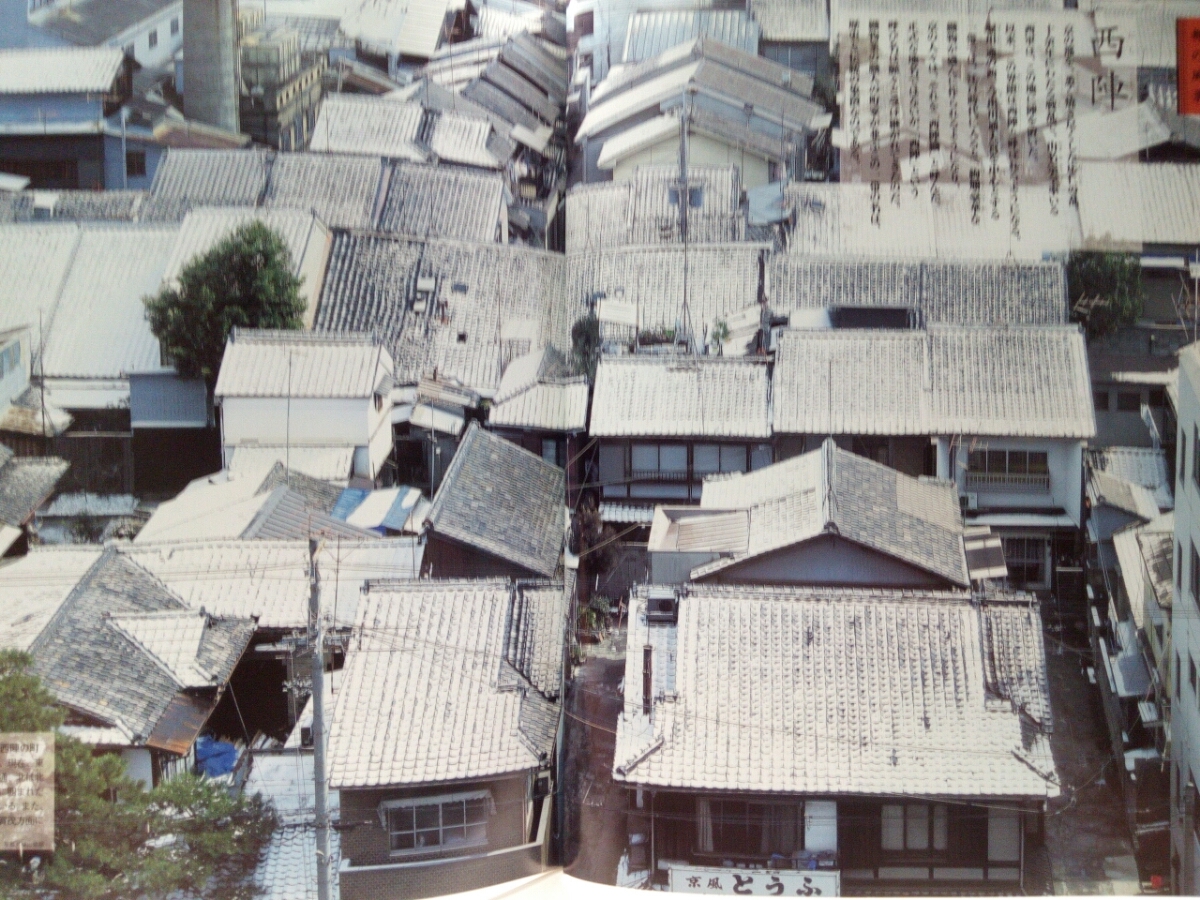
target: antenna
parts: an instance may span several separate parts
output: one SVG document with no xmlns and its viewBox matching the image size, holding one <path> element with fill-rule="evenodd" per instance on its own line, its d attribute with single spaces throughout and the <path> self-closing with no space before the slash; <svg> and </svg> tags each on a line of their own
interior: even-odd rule
<svg viewBox="0 0 1200 900">
<path fill-rule="evenodd" d="M 288 354 L 287 397 L 285 427 L 285 483 L 290 489 L 290 416 L 292 373 L 292 352 L 290 348 Z"/>
<path fill-rule="evenodd" d="M 689 351 L 696 355 L 697 349 L 691 327 L 688 306 L 688 279 L 689 273 L 688 262 L 688 210 L 690 203 L 690 192 L 688 186 L 688 137 L 691 111 L 685 87 L 682 99 L 683 103 L 680 118 L 680 148 L 677 196 L 679 208 L 679 223 L 683 254 L 683 289 L 681 315 L 681 326 L 685 334 Z"/>
<path fill-rule="evenodd" d="M 309 537 L 310 566 L 309 637 L 312 654 L 311 670 L 313 714 L 312 731 L 314 750 L 314 768 L 317 886 L 319 900 L 330 900 L 329 853 L 325 741 L 324 700 L 324 659 L 323 652 L 324 630 L 320 607 L 320 594 L 317 555 L 320 546 L 315 538 Z"/>
</svg>

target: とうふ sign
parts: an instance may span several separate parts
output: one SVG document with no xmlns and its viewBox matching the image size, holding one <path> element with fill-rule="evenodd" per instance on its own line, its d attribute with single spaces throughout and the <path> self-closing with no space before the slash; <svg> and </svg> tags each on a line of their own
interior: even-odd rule
<svg viewBox="0 0 1200 900">
<path fill-rule="evenodd" d="M 840 872 L 824 870 L 768 870 L 683 866 L 673 866 L 669 867 L 669 887 L 672 892 L 753 896 L 804 897 L 840 895 Z"/>
</svg>

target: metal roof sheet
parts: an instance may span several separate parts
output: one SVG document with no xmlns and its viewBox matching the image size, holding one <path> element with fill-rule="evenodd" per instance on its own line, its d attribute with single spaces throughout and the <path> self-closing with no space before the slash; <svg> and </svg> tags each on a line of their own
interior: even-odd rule
<svg viewBox="0 0 1200 900">
<path fill-rule="evenodd" d="M 230 334 L 215 391 L 216 397 L 369 398 L 374 394 L 382 375 L 390 375 L 392 371 L 391 359 L 380 343 L 370 336 L 321 332 L 300 332 L 236 329 Z"/>
<path fill-rule="evenodd" d="M 171 148 L 159 162 L 151 190 L 150 202 L 165 201 L 160 214 L 182 219 L 184 213 L 193 206 L 257 206 L 266 188 L 273 153 L 261 151 L 231 150 L 198 150 Z"/>
<path fill-rule="evenodd" d="M 230 236 L 239 228 L 252 222 L 260 222 L 280 234 L 290 254 L 294 274 L 300 275 L 309 249 L 316 242 L 327 238 L 327 229 L 317 219 L 314 213 L 295 209 L 257 210 L 240 207 L 194 209 L 187 214 L 181 225 L 163 275 L 164 281 L 175 282 L 187 265 L 212 249 L 221 241 Z"/>
<path fill-rule="evenodd" d="M 341 32 L 380 53 L 428 59 L 432 57 L 442 37 L 444 22 L 449 6 L 448 0 L 347 0 L 341 20 Z"/>
<path fill-rule="evenodd" d="M 620 782 L 680 788 L 764 793 L 1049 798 L 1060 793 L 1047 735 L 1034 730 L 1030 736 L 1013 704 L 993 702 L 991 696 L 1009 697 L 1040 713 L 1049 707 L 1040 619 L 1034 602 L 1000 604 L 984 613 L 965 596 L 905 592 L 693 587 L 680 600 L 677 626 L 647 623 L 645 589 L 632 598 L 625 682 L 627 700 L 617 730 L 613 777 Z M 664 679 L 647 716 L 629 694 L 641 683 L 643 647 L 652 646 L 655 676 Z"/>
<path fill-rule="evenodd" d="M 421 162 L 428 160 L 428 151 L 419 144 L 418 138 L 425 112 L 420 103 L 400 102 L 386 97 L 346 94 L 334 94 L 324 98 L 309 146 L 309 151 L 398 158 Z"/>
<path fill-rule="evenodd" d="M 440 160 L 490 169 L 502 169 L 507 161 L 496 157 L 489 148 L 493 130 L 490 122 L 451 113 L 444 112 L 437 115 L 430 138 L 430 148 Z"/>
<path fill-rule="evenodd" d="M 774 427 L 776 432 L 814 434 L 945 435 L 951 434 L 1079 438 L 1094 437 L 1096 427 L 1083 336 L 1076 326 L 1021 326 L 985 328 L 932 326 L 926 331 L 822 330 L 789 330 L 780 335 L 774 374 Z"/>
<path fill-rule="evenodd" d="M 653 57 L 674 46 L 704 36 L 751 54 L 757 54 L 760 34 L 759 24 L 745 11 L 740 9 L 672 9 L 639 11 L 630 19 L 626 34 L 623 58 L 625 63 L 637 62 Z"/>
<path fill-rule="evenodd" d="M 48 378 L 118 379 L 133 371 L 141 371 L 160 366 L 160 347 L 147 322 L 143 298 L 157 291 L 178 232 L 175 226 L 117 225 L 84 227 L 52 319 L 46 322 L 47 332 L 42 369 Z"/>
<path fill-rule="evenodd" d="M 506 581 L 429 581 L 372 585 L 360 602 L 356 630 L 362 636 L 349 652 L 335 706 L 329 743 L 330 785 L 340 789 L 449 782 L 536 769 L 553 747 L 553 735 L 534 737 L 525 726 L 531 711 L 552 706 L 509 661 L 513 627 L 520 625 L 523 617 L 514 615 L 515 591 Z M 549 621 L 534 626 L 562 630 L 552 604 L 540 604 L 530 612 Z"/>
<path fill-rule="evenodd" d="M 1169 476 L 1165 451 L 1158 449 L 1134 447 L 1108 447 L 1089 450 L 1087 456 L 1088 465 L 1094 470 L 1102 471 L 1119 479 L 1138 485 L 1151 491 L 1159 509 L 1170 510 L 1175 506 L 1171 481 Z"/>
<path fill-rule="evenodd" d="M 47 330 L 80 241 L 81 229 L 76 224 L 58 224 L 0 225 L 0 331 L 28 325 L 32 328 L 31 338 L 33 346 L 40 346 L 42 329 Z"/>
<path fill-rule="evenodd" d="M 767 438 L 771 435 L 770 381 L 765 360 L 680 357 L 603 357 L 597 367 L 589 433 L 597 437 L 640 436 Z"/>
<path fill-rule="evenodd" d="M 63 47 L 57 48 L 12 49 L 0 50 L 0 94 L 58 94 L 77 93 L 100 94 L 109 92 L 124 63 L 124 54 L 120 48 L 100 47 Z"/>
<path fill-rule="evenodd" d="M 1157 163 L 1149 166 L 1138 163 L 1084 162 L 1080 164 L 1079 187 L 1079 213 L 1085 248 L 1100 250 L 1140 250 L 1144 243 L 1200 245 L 1200 167 L 1190 164 Z"/>
</svg>

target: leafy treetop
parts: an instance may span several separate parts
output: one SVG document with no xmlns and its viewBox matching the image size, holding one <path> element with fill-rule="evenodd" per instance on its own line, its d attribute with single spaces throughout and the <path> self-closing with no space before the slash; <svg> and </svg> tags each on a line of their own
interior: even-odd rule
<svg viewBox="0 0 1200 900">
<path fill-rule="evenodd" d="M 145 298 L 146 313 L 151 329 L 182 376 L 203 378 L 211 391 L 215 386 L 227 338 L 233 327 L 276 329 L 300 329 L 305 305 L 299 291 L 304 280 L 294 276 L 292 258 L 281 235 L 257 220 L 245 225 L 184 267 L 177 287 L 166 286 L 156 295 Z"/>
<path fill-rule="evenodd" d="M 278 821 L 272 809 L 260 799 L 231 794 L 225 786 L 191 775 L 174 778 L 148 790 L 127 776 L 124 760 L 112 753 L 95 754 L 89 746 L 59 733 L 55 741 L 55 852 L 34 866 L 31 857 L 0 856 L 0 897 L 58 897 L 64 900 L 108 900 L 164 897 L 181 891 L 194 900 L 247 900 L 256 893 L 251 874 Z M 0 650 L 0 732 L 52 730 L 63 723 L 63 712 L 32 670 L 32 657 L 16 650 Z"/>
</svg>

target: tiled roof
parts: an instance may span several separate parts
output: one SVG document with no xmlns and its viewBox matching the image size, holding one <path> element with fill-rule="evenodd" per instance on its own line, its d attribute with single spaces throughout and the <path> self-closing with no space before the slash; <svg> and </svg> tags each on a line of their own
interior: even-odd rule
<svg viewBox="0 0 1200 900">
<path fill-rule="evenodd" d="M 637 12 L 631 17 L 627 28 L 623 58 L 625 63 L 633 63 L 654 57 L 666 50 L 703 35 L 751 54 L 757 54 L 760 34 L 759 26 L 744 9 L 677 9 L 655 10 L 651 9 Z"/>
<path fill-rule="evenodd" d="M 1067 324 L 1066 270 L 1060 262 L 1026 262 L 950 260 L 893 260 L 774 254 L 767 263 L 768 301 L 774 313 L 839 306 L 860 307 L 905 307 L 920 310 L 925 323 L 955 325 Z"/>
<path fill-rule="evenodd" d="M 1168 473 L 1165 451 L 1138 447 L 1107 447 L 1087 451 L 1087 462 L 1092 469 L 1147 489 L 1153 493 L 1158 509 L 1171 510 L 1174 505 L 1171 481 Z"/>
<path fill-rule="evenodd" d="M 412 384 L 436 371 L 440 378 L 490 396 L 499 385 L 502 368 L 507 361 L 546 344 L 569 348 L 571 324 L 561 295 L 565 264 L 563 255 L 508 245 L 411 240 L 377 235 L 347 233 L 336 235 L 314 328 L 331 331 L 373 331 L 381 336 L 396 362 L 396 384 Z M 437 283 L 422 312 L 413 305 L 416 276 L 434 278 Z"/>
<path fill-rule="evenodd" d="M 762 555 L 830 532 L 932 573 L 962 588 L 970 585 L 962 537 L 962 524 L 957 489 L 953 483 L 922 481 L 839 448 L 828 438 L 821 449 L 748 473 L 712 477 L 705 481 L 701 506 L 716 509 L 750 508 L 749 539 L 745 553 L 724 557 L 699 567 L 691 574 L 698 579 Z"/>
<path fill-rule="evenodd" d="M 21 527 L 32 518 L 38 507 L 48 499 L 69 467 L 69 463 L 57 457 L 14 457 L 8 447 L 0 443 L 0 523 L 15 527 Z"/>
<path fill-rule="evenodd" d="M 64 48 L 10 49 L 0 51 L 0 94 L 63 94 L 72 93 L 105 94 L 111 89 L 124 61 L 124 53 L 117 47 Z"/>
<path fill-rule="evenodd" d="M 208 615 L 197 611 L 171 610 L 167 611 L 112 616 L 106 621 L 109 626 L 115 628 L 165 667 L 180 686 L 186 688 L 211 686 L 218 673 L 207 672 L 199 660 L 201 645 L 209 625 Z"/>
<path fill-rule="evenodd" d="M 313 211 L 328 226 L 342 228 L 370 228 L 372 224 L 384 169 L 379 159 L 355 156 L 314 153 L 286 153 L 277 155 L 271 168 L 268 188 L 262 201 L 265 208 L 293 208 Z"/>
<path fill-rule="evenodd" d="M 677 357 L 604 357 L 597 368 L 589 432 L 592 436 L 607 437 L 625 436 L 769 438 L 771 431 L 770 383 L 765 360 Z"/>
<path fill-rule="evenodd" d="M 931 326 L 926 331 L 790 330 L 780 336 L 774 374 L 774 431 L 802 434 L 936 435 L 945 434 L 1090 438 L 1096 430 L 1083 336 L 1076 326 L 955 327 Z"/>
<path fill-rule="evenodd" d="M 1020 712 L 1030 717 L 1047 734 L 1053 729 L 1041 618 L 1036 603 L 1027 597 L 1024 602 L 1013 602 L 1011 595 L 998 595 L 994 598 L 985 598 L 979 607 L 982 629 L 981 640 L 986 684 L 989 691 L 1014 703 Z"/>
<path fill-rule="evenodd" d="M 179 0 L 88 0 L 88 2 L 53 9 L 40 27 L 77 46 L 95 46 L 111 43 L 116 46 L 118 38 L 128 29 L 134 28 L 149 19 L 165 14 Z"/>
<path fill-rule="evenodd" d="M 118 379 L 130 372 L 157 368 L 160 362 L 160 347 L 147 322 L 143 298 L 157 290 L 178 232 L 174 226 L 119 225 L 91 225 L 81 228 L 79 241 L 52 320 L 48 320 L 43 369 L 47 377 L 99 378 Z"/>
<path fill-rule="evenodd" d="M 524 680 L 505 658 L 510 651 L 515 588 L 503 581 L 422 581 L 373 584 L 360 603 L 356 631 L 336 698 L 329 743 L 330 783 L 336 788 L 429 784 L 484 777 L 535 769 L 553 748 L 553 736 L 521 726 L 549 706 L 535 687 Z M 556 613 L 552 603 L 539 603 L 536 615 Z"/>
<path fill-rule="evenodd" d="M 1040 622 L 1035 612 L 992 617 L 964 595 L 841 590 L 690 587 L 679 603 L 678 625 L 648 625 L 641 591 L 631 601 L 624 707 L 616 740 L 614 775 L 617 781 L 677 788 L 778 793 L 1043 798 L 1059 795 L 1047 736 L 1026 727 L 1003 691 L 1038 711 L 1047 708 Z M 654 647 L 655 696 L 651 716 L 643 716 L 640 692 L 643 648 Z"/>
<path fill-rule="evenodd" d="M 148 192 L 140 190 L 66 190 L 55 192 L 52 214 L 52 218 L 82 221 L 136 221 L 142 205 L 148 196 Z"/>
<path fill-rule="evenodd" d="M 629 181 L 579 185 L 568 192 L 566 246 L 569 254 L 584 251 L 603 252 L 619 246 L 669 243 L 680 243 L 679 206 L 670 201 L 678 176 L 678 168 L 670 166 L 640 166 Z M 688 244 L 722 243 L 740 240 L 744 235 L 744 217 L 740 210 L 740 178 L 736 167 L 695 167 L 688 170 L 689 188 L 702 188 L 701 206 L 688 209 Z"/>
<path fill-rule="evenodd" d="M 151 191 L 151 201 L 173 201 L 183 208 L 172 214 L 181 219 L 185 210 L 198 206 L 257 206 L 266 190 L 273 154 L 260 151 L 232 150 L 191 150 L 174 148 L 168 151 L 159 163 Z M 169 211 L 164 206 L 163 215 Z"/>
<path fill-rule="evenodd" d="M 247 539 L 277 540 L 302 539 L 318 534 L 327 539 L 356 540 L 370 539 L 372 533 L 345 523 L 310 505 L 302 494 L 285 485 L 279 485 L 264 495 L 264 502 L 250 523 L 238 536 Z"/>
<path fill-rule="evenodd" d="M 503 180 L 498 173 L 484 173 L 462 168 L 396 163 L 392 168 L 386 195 L 379 216 L 378 226 L 381 231 L 406 234 L 421 238 L 432 237 L 484 242 L 495 242 L 499 233 L 501 217 L 506 215 Z"/>
<path fill-rule="evenodd" d="M 204 609 L 212 615 L 255 619 L 261 629 L 293 629 L 307 627 L 310 592 L 308 540 L 271 541 L 263 540 L 200 540 L 196 541 L 136 543 L 120 551 L 165 584 L 192 609 Z M 376 538 L 369 540 L 324 542 L 318 554 L 322 610 L 340 625 L 352 624 L 363 581 L 384 577 L 415 578 L 419 572 L 423 549 L 414 538 Z"/>
<path fill-rule="evenodd" d="M 7 649 L 27 650 L 72 591 L 75 585 L 96 562 L 102 553 L 101 547 L 85 545 L 65 545 L 60 547 L 35 547 L 26 555 L 0 566 L 0 648 Z"/>
<path fill-rule="evenodd" d="M 280 234 L 290 254 L 294 273 L 299 275 L 309 247 L 318 241 L 326 239 L 325 229 L 310 212 L 298 210 L 258 210 L 236 207 L 196 209 L 188 213 L 181 224 L 175 244 L 167 263 L 163 278 L 167 281 L 175 281 L 189 263 L 212 249 L 222 240 L 230 236 L 239 228 L 252 222 L 260 222 Z"/>
<path fill-rule="evenodd" d="M 231 333 L 225 350 L 215 391 L 217 397 L 368 398 L 379 388 L 381 377 L 391 374 L 391 361 L 381 345 L 368 335 L 343 333 L 261 330 L 235 328 Z"/>
<path fill-rule="evenodd" d="M 431 57 L 440 42 L 449 0 L 352 0 L 344 4 L 340 30 L 348 37 L 360 42 L 374 53 L 402 55 L 427 59 Z"/>
<path fill-rule="evenodd" d="M 829 40 L 830 26 L 826 4 L 820 0 L 751 0 L 750 8 L 754 17 L 761 27 L 763 40 L 785 42 L 825 42 Z"/>
<path fill-rule="evenodd" d="M 316 841 L 316 829 L 314 823 L 281 824 L 272 835 L 254 872 L 254 880 L 261 892 L 257 896 L 262 900 L 317 900 Z M 330 900 L 336 900 L 340 897 L 339 884 L 340 858 L 340 833 L 332 827 L 329 832 L 330 866 Z"/>
<path fill-rule="evenodd" d="M 566 366 L 560 353 L 551 348 L 543 348 L 512 361 L 505 369 L 488 415 L 489 424 L 504 426 L 559 431 L 581 431 L 586 430 L 589 392 L 586 376 L 569 377 L 565 375 Z"/>
<path fill-rule="evenodd" d="M 183 686 L 156 654 L 112 624 L 112 619 L 151 613 L 185 611 L 185 605 L 169 589 L 131 561 L 110 548 L 81 580 L 31 646 L 37 673 L 61 703 L 127 731 L 133 744 L 144 742 Z M 194 658 L 220 682 L 226 679 L 248 644 L 255 628 L 250 620 L 214 620 L 203 631 Z"/>
<path fill-rule="evenodd" d="M 492 435 L 473 422 L 466 432 L 444 476 L 427 517 L 427 526 L 435 533 L 520 566 L 541 576 L 552 576 L 558 568 L 562 552 L 565 516 L 565 475 L 562 469 L 502 438 Z"/>
<path fill-rule="evenodd" d="M 1042 260 L 1047 253 L 1064 253 L 1078 246 L 1078 221 L 1069 211 L 1051 212 L 1049 193 L 1044 186 L 1019 187 L 1020 235 L 1013 236 L 1007 213 L 997 219 L 981 214 L 973 225 L 969 186 L 941 183 L 939 204 L 931 204 L 927 197 L 905 200 L 899 208 L 884 203 L 878 225 L 873 224 L 869 183 L 822 184 L 813 182 L 792 182 L 785 190 L 785 206 L 794 212 L 796 223 L 789 236 L 788 253 L 824 256 L 938 259 L 1003 259 Z"/>
<path fill-rule="evenodd" d="M 544 696 L 552 700 L 560 695 L 563 657 L 563 635 L 575 582 L 574 570 L 568 570 L 566 583 L 537 581 L 519 582 L 514 593 L 505 660 Z"/>
<path fill-rule="evenodd" d="M 765 247 L 756 243 L 689 246 L 625 247 L 611 250 L 574 253 L 567 257 L 567 308 L 578 308 L 583 316 L 586 301 L 601 295 L 608 300 L 623 300 L 637 309 L 642 329 L 666 328 L 679 330 L 685 297 L 695 341 L 702 342 L 705 328 L 718 319 L 724 319 L 757 303 L 759 288 L 759 259 Z"/>
<path fill-rule="evenodd" d="M 386 97 L 346 94 L 332 94 L 323 100 L 309 147 L 312 152 L 340 153 L 403 159 L 421 162 L 428 160 L 428 151 L 420 146 L 418 138 L 425 112 L 419 103 L 399 102 Z"/>
<path fill-rule="evenodd" d="M 1143 243 L 1195 245 L 1200 242 L 1200 172 L 1191 164 L 1158 164 L 1085 162 L 1080 165 L 1079 188 L 1079 212 L 1085 248 L 1102 250 L 1140 249 Z"/>
</svg>

